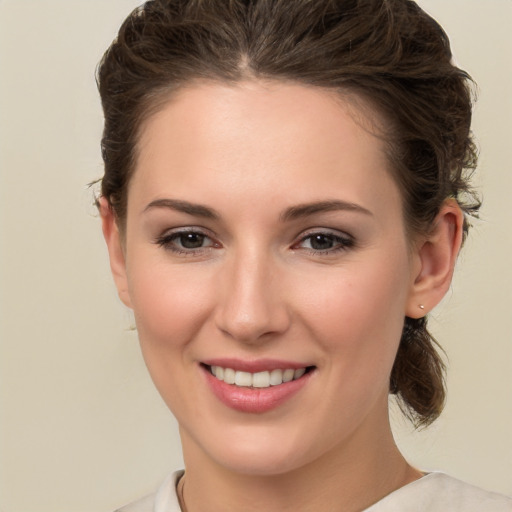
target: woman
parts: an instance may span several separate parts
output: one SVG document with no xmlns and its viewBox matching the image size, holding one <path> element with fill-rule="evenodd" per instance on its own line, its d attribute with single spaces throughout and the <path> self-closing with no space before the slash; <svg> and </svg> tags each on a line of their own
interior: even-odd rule
<svg viewBox="0 0 512 512">
<path fill-rule="evenodd" d="M 418 425 L 428 425 L 439 416 L 444 402 L 443 363 L 426 328 L 426 314 L 443 298 L 450 284 L 456 257 L 468 228 L 467 216 L 479 210 L 468 181 L 477 160 L 470 135 L 471 103 L 469 76 L 452 64 L 448 39 L 438 24 L 409 0 L 329 1 L 289 0 L 217 1 L 148 1 L 128 18 L 101 63 L 98 76 L 105 117 L 103 144 L 105 171 L 99 204 L 115 282 L 122 301 L 134 311 L 143 355 L 155 385 L 179 422 L 186 472 L 177 472 L 153 495 L 121 510 L 129 511 L 306 510 L 324 511 L 449 510 L 512 510 L 512 500 L 473 488 L 443 474 L 425 474 L 407 463 L 393 441 L 388 416 L 388 394 L 396 394 L 406 414 Z"/>
</svg>

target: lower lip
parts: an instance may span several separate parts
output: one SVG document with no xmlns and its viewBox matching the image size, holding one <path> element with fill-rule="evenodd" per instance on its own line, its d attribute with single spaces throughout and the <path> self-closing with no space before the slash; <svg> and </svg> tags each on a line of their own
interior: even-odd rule
<svg viewBox="0 0 512 512">
<path fill-rule="evenodd" d="M 266 388 L 257 388 L 241 387 L 234 385 L 228 384 L 218 379 L 206 368 L 202 368 L 209 386 L 216 397 L 225 405 L 234 410 L 247 413 L 263 413 L 275 409 L 284 403 L 297 393 L 308 383 L 313 372 L 309 371 L 299 379 Z"/>
</svg>

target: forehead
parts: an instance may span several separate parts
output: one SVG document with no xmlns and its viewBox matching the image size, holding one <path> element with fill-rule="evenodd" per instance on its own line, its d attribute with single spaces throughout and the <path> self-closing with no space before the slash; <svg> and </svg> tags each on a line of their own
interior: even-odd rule
<svg viewBox="0 0 512 512">
<path fill-rule="evenodd" d="M 244 135 L 244 129 L 256 129 L 263 125 L 267 127 L 276 122 L 282 135 L 294 129 L 297 135 L 307 122 L 318 135 L 315 140 L 323 136 L 328 143 L 331 136 L 337 137 L 343 127 L 343 121 L 339 118 L 348 116 L 368 135 L 376 135 L 382 131 L 383 124 L 379 114 L 370 102 L 356 93 L 278 80 L 249 80 L 231 84 L 209 81 L 197 81 L 161 97 L 149 111 L 148 117 L 140 128 L 139 149 L 145 145 L 165 123 L 170 136 L 173 127 L 184 136 L 185 134 L 178 122 L 186 122 L 187 135 L 207 135 L 212 138 L 211 128 L 221 136 L 223 127 L 230 129 L 235 122 L 241 130 L 240 135 Z M 311 135 L 302 130 L 302 135 L 306 136 Z M 268 135 L 275 136 L 276 130 Z M 264 143 L 264 137 L 259 142 Z"/>
<path fill-rule="evenodd" d="M 137 150 L 137 165 L 128 196 L 138 195 L 155 196 L 164 190 L 168 193 L 187 193 L 192 186 L 196 195 L 208 198 L 213 189 L 218 192 L 225 186 L 227 195 L 237 189 L 250 190 L 254 198 L 261 192 L 267 196 L 287 190 L 297 202 L 307 202 L 315 194 L 323 198 L 329 196 L 334 186 L 341 193 L 350 194 L 353 201 L 370 201 L 363 195 L 373 191 L 378 195 L 389 189 L 396 201 L 398 193 L 391 180 L 383 141 L 373 134 L 378 119 L 368 115 L 370 111 L 362 100 L 321 88 L 280 82 L 249 81 L 233 85 L 213 83 L 194 84 L 173 95 L 142 127 Z"/>
</svg>

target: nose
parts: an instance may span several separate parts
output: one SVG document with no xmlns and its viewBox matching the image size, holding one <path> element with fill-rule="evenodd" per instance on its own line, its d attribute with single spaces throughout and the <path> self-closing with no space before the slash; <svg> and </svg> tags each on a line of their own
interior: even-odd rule
<svg viewBox="0 0 512 512">
<path fill-rule="evenodd" d="M 217 306 L 215 318 L 217 327 L 226 335 L 240 342 L 248 344 L 257 344 L 283 333 L 290 327 L 290 313 L 288 305 L 284 297 L 284 291 L 282 285 L 282 274 L 271 256 L 258 254 L 254 250 L 253 253 L 240 254 L 226 261 L 223 270 L 218 276 L 219 280 Z"/>
</svg>

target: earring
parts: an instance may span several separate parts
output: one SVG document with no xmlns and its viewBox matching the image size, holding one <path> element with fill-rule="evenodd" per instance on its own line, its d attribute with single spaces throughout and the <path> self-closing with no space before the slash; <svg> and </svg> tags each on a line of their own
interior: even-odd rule
<svg viewBox="0 0 512 512">
<path fill-rule="evenodd" d="M 418 307 L 423 310 L 425 309 L 425 306 L 423 304 L 419 304 Z"/>
</svg>

